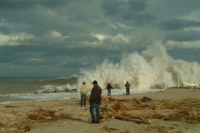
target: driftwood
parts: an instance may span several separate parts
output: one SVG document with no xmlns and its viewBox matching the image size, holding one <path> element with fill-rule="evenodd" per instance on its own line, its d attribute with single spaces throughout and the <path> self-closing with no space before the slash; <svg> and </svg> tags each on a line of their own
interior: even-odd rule
<svg viewBox="0 0 200 133">
<path fill-rule="evenodd" d="M 129 121 L 135 122 L 140 124 L 141 123 L 149 124 L 151 122 L 147 120 L 143 120 L 131 118 L 127 117 L 121 116 L 116 115 L 115 118 L 117 119 Z"/>
<path fill-rule="evenodd" d="M 198 99 L 187 99 L 174 101 L 166 100 L 152 100 L 151 98 L 147 97 L 142 97 L 144 98 L 139 100 L 135 98 L 131 99 L 124 99 L 120 100 L 118 99 L 114 99 L 110 97 L 111 98 L 104 99 L 102 100 L 105 105 L 105 106 L 102 110 L 101 114 L 103 120 L 110 119 L 117 119 L 136 122 L 137 123 L 146 123 L 144 124 L 150 123 L 150 119 L 162 119 L 168 121 L 183 121 L 191 123 L 200 123 L 200 100 Z M 133 115 L 134 114 L 129 113 L 129 111 L 137 111 L 141 112 L 141 114 L 137 114 Z M 150 113 L 145 113 L 149 110 L 154 110 L 154 111 Z M 156 109 L 156 114 L 155 112 Z"/>
<path fill-rule="evenodd" d="M 31 130 L 29 126 L 25 126 L 24 128 L 24 132 L 29 132 Z"/>
<path fill-rule="evenodd" d="M 116 131 L 120 129 L 114 128 L 110 128 L 106 126 L 105 126 L 101 129 L 105 129 L 103 130 L 107 132 L 107 133 L 111 133 L 112 131 Z"/>
<path fill-rule="evenodd" d="M 4 124 L 0 123 L 0 127 L 9 128 L 22 129 L 23 129 L 23 126 L 20 124 L 11 124 L 13 125 L 8 124 Z"/>
<path fill-rule="evenodd" d="M 148 124 L 150 123 L 149 120 L 145 120 L 139 117 L 132 117 L 131 115 L 127 115 L 126 110 L 127 111 L 130 110 L 126 105 L 121 102 L 122 101 L 117 100 L 115 104 L 112 106 L 111 107 L 113 108 L 110 108 L 107 106 L 103 108 L 101 108 L 102 113 L 101 114 L 103 120 L 102 121 L 106 120 L 107 119 L 118 119 L 123 120 L 130 121 L 138 123 L 143 123 Z M 126 115 L 124 115 L 125 113 Z"/>
<path fill-rule="evenodd" d="M 144 102 L 148 102 L 153 100 L 152 99 L 148 97 L 144 96 L 141 100 Z"/>
<path fill-rule="evenodd" d="M 123 116 L 123 113 L 119 113 L 112 110 L 113 109 L 106 108 L 102 108 L 100 109 L 104 111 L 107 113 L 102 113 L 103 120 L 102 121 L 106 120 L 107 119 L 118 119 L 123 120 L 130 121 L 138 123 L 143 123 L 148 124 L 151 122 L 147 120 L 144 120 L 140 117 L 133 117 L 130 115 Z"/>
<path fill-rule="evenodd" d="M 125 107 L 125 103 L 124 105 L 121 101 L 117 101 L 116 104 L 115 104 L 112 106 L 113 110 L 114 110 L 119 113 L 124 111 L 128 111 L 131 109 L 126 106 Z"/>
<path fill-rule="evenodd" d="M 152 129 L 156 129 L 159 131 L 157 132 L 166 133 L 184 133 L 178 130 L 172 129 L 170 129 L 164 126 L 152 126 L 154 127 L 149 127 L 145 128 L 145 130 L 149 130 L 148 131 Z"/>
<path fill-rule="evenodd" d="M 0 122 L 0 127 L 4 127 L 5 125 L 1 123 Z"/>
<path fill-rule="evenodd" d="M 42 122 L 52 121 L 60 119 L 56 114 L 55 116 L 56 111 L 45 110 L 43 109 L 38 109 L 40 110 L 35 110 L 32 112 L 28 114 L 28 119 L 33 121 Z"/>
</svg>

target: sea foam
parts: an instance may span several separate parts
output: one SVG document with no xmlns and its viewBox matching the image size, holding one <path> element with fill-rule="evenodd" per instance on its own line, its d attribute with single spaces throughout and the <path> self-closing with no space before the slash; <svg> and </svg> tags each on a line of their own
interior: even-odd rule
<svg viewBox="0 0 200 133">
<path fill-rule="evenodd" d="M 79 79 L 79 83 L 78 86 L 80 86 L 82 81 L 86 81 L 90 85 L 93 80 L 97 80 L 99 84 L 103 88 L 105 88 L 107 83 L 109 82 L 117 88 L 124 89 L 124 85 L 128 80 L 131 85 L 131 89 L 143 89 L 160 88 L 164 88 L 176 86 L 179 84 L 181 86 L 185 82 L 193 84 L 200 84 L 200 65 L 196 62 L 188 62 L 183 60 L 177 59 L 172 58 L 167 52 L 163 45 L 155 44 L 148 47 L 140 53 L 136 52 L 125 55 L 121 58 L 120 62 L 116 63 L 108 60 L 104 60 L 102 64 L 97 66 L 93 69 L 81 70 L 81 75 Z"/>
</svg>

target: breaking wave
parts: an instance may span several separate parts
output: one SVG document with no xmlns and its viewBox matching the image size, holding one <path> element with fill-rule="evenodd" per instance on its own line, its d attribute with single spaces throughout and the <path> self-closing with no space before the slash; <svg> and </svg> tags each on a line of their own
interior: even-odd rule
<svg viewBox="0 0 200 133">
<path fill-rule="evenodd" d="M 182 86 L 185 82 L 187 83 L 196 84 L 200 85 L 200 65 L 196 62 L 187 62 L 183 60 L 177 59 L 172 58 L 167 52 L 163 45 L 156 44 L 154 45 L 148 46 L 146 50 L 142 51 L 140 55 L 137 51 L 122 57 L 119 63 L 114 63 L 108 60 L 103 61 L 103 63 L 92 70 L 90 69 L 81 71 L 81 75 L 79 79 L 79 85 L 82 81 L 86 81 L 90 85 L 93 80 L 97 80 L 101 87 L 105 88 L 106 84 L 109 82 L 114 86 L 118 88 L 123 89 L 127 80 L 131 85 L 131 89 L 144 89 L 159 88 L 163 88 L 177 86 L 178 81 Z"/>
</svg>

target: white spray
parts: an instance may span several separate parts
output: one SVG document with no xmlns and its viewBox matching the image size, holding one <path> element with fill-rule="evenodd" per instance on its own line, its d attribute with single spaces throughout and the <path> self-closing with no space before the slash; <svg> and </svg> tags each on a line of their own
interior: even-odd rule
<svg viewBox="0 0 200 133">
<path fill-rule="evenodd" d="M 90 85 L 93 80 L 97 80 L 99 84 L 102 88 L 105 88 L 107 83 L 109 82 L 114 86 L 120 89 L 124 89 L 124 85 L 128 80 L 131 85 L 131 89 L 142 89 L 161 88 L 177 86 L 177 77 L 179 77 L 179 82 L 181 83 L 185 82 L 196 83 L 200 84 L 200 65 L 195 62 L 188 62 L 181 60 L 177 60 L 168 55 L 166 51 L 164 46 L 156 44 L 158 45 L 152 45 L 150 46 L 140 54 L 136 52 L 122 57 L 120 63 L 112 63 L 111 61 L 105 60 L 102 64 L 98 66 L 93 70 L 81 70 L 82 75 L 79 79 L 79 84 L 83 81 L 87 82 Z"/>
</svg>

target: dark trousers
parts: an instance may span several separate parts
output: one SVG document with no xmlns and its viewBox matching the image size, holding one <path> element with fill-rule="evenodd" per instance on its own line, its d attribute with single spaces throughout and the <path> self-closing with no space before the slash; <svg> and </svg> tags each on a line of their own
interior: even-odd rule
<svg viewBox="0 0 200 133">
<path fill-rule="evenodd" d="M 130 88 L 126 88 L 126 95 L 130 95 Z"/>
<path fill-rule="evenodd" d="M 90 103 L 90 108 L 89 108 L 92 119 L 93 122 L 95 122 L 99 123 L 100 121 L 100 105 L 98 104 L 92 103 L 91 105 Z M 97 119 L 95 119 L 94 110 L 93 112 L 94 109 L 94 107 L 96 111 L 96 115 Z"/>
<path fill-rule="evenodd" d="M 84 106 L 86 106 L 86 94 L 81 94 L 81 107 L 84 103 Z"/>
<path fill-rule="evenodd" d="M 108 90 L 108 96 L 111 96 L 111 90 Z"/>
</svg>

